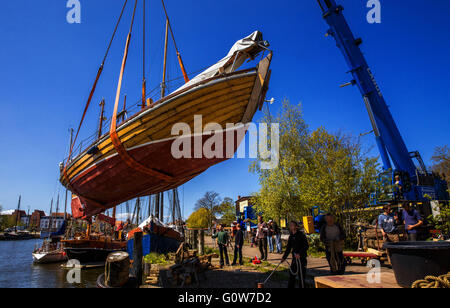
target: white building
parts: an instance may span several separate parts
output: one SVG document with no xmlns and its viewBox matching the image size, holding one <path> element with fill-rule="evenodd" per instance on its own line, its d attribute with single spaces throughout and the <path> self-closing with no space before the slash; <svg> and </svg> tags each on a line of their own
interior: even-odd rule
<svg viewBox="0 0 450 308">
<path fill-rule="evenodd" d="M 58 216 L 49 218 L 51 217 L 45 216 L 47 217 L 42 217 L 40 221 L 40 230 L 44 231 L 49 229 L 50 220 L 52 221 L 52 225 L 50 229 L 53 230 L 59 230 L 62 225 L 64 222 L 64 217 Z"/>
</svg>

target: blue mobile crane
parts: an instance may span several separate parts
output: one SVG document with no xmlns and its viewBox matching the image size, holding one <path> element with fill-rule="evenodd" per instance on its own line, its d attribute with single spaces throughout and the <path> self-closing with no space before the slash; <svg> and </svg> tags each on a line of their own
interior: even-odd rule
<svg viewBox="0 0 450 308">
<path fill-rule="evenodd" d="M 430 200 L 439 200 L 444 201 L 449 199 L 446 182 L 437 175 L 430 173 L 427 169 L 418 151 L 410 152 L 408 150 L 372 72 L 365 59 L 360 47 L 363 41 L 359 38 L 355 38 L 343 14 L 343 7 L 336 4 L 335 0 L 317 0 L 323 12 L 323 17 L 330 28 L 326 34 L 335 38 L 338 47 L 343 54 L 354 80 L 345 85 L 357 85 L 363 97 L 373 129 L 383 164 L 384 171 L 380 176 L 381 182 L 387 182 L 391 185 L 395 183 L 395 178 L 400 177 L 402 184 L 402 189 L 399 195 L 391 194 L 394 200 L 412 202 L 426 202 Z M 380 204 L 382 200 L 376 200 L 375 203 Z"/>
</svg>

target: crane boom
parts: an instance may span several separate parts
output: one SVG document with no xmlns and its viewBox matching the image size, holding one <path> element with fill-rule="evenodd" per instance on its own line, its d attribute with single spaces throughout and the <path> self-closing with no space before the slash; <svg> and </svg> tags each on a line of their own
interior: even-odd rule
<svg viewBox="0 0 450 308">
<path fill-rule="evenodd" d="M 408 172 L 412 178 L 416 173 L 416 168 L 412 160 L 398 128 L 386 103 L 379 87 L 370 68 L 367 63 L 360 47 L 362 40 L 355 38 L 342 13 L 343 7 L 336 4 L 334 0 L 318 0 L 319 3 L 324 13 L 324 18 L 330 27 L 327 34 L 334 37 L 347 62 L 354 79 L 352 83 L 357 85 L 363 96 L 376 137 L 384 167 L 387 171 L 392 168 L 391 159 L 396 169 Z"/>
<path fill-rule="evenodd" d="M 386 171 L 394 169 L 393 171 L 407 176 L 412 183 L 414 183 L 409 191 L 405 193 L 405 197 L 409 200 L 422 200 L 425 194 L 435 195 L 433 180 L 426 170 L 418 169 L 414 163 L 413 158 L 417 158 L 420 162 L 422 161 L 418 152 L 409 152 L 373 74 L 360 48 L 363 40 L 355 38 L 342 12 L 344 7 L 336 4 L 335 0 L 317 0 L 323 12 L 323 17 L 330 28 L 326 34 L 334 37 L 337 43 L 338 48 L 341 50 L 350 69 L 353 79 L 350 84 L 357 85 L 363 97 L 373 128 L 383 164 L 383 166 Z M 428 185 L 420 185 L 421 179 L 428 178 Z"/>
</svg>

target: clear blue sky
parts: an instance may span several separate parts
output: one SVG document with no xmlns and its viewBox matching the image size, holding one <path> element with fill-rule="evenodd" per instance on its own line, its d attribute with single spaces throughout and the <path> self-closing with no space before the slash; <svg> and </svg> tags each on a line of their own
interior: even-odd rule
<svg viewBox="0 0 450 308">
<path fill-rule="evenodd" d="M 58 164 L 67 154 L 69 127 L 77 126 L 91 85 L 122 4 L 119 0 L 82 0 L 82 23 L 78 25 L 66 23 L 66 0 L 4 0 L 0 12 L 0 202 L 5 210 L 15 208 L 19 194 L 23 195 L 23 208 L 48 210 L 50 199 L 63 189 L 57 184 Z M 285 96 L 295 103 L 302 102 L 306 119 L 313 129 L 322 126 L 332 131 L 340 130 L 357 135 L 372 130 L 358 89 L 350 87 L 340 90 L 339 85 L 349 81 L 348 69 L 333 40 L 324 36 L 327 29 L 315 0 L 267 1 L 184 1 L 166 0 L 176 37 L 188 71 L 193 72 L 212 64 L 225 55 L 234 42 L 257 29 L 262 31 L 275 53 L 271 86 L 268 96 L 277 98 L 276 110 Z M 364 38 L 363 49 L 400 129 L 410 150 L 419 150 L 428 164 L 435 146 L 449 144 L 450 82 L 449 0 L 382 1 L 382 23 L 374 26 L 366 22 L 366 0 L 338 0 L 345 8 L 345 14 L 355 34 Z M 186 214 L 190 212 L 196 200 L 210 189 L 233 198 L 258 191 L 257 177 L 248 173 L 249 160 L 232 160 L 211 169 L 184 187 Z M 99 99 L 106 97 L 110 116 L 130 13 L 129 9 L 113 47 L 81 137 L 89 136 L 96 128 Z M 147 69 L 149 73 L 149 88 L 156 87 L 161 77 L 164 18 L 160 1 L 147 1 L 149 11 Z M 124 91 L 133 102 L 139 98 L 141 74 L 141 18 L 139 14 L 125 79 Z M 180 76 L 172 47 L 169 68 L 171 78 Z M 365 140 L 368 146 L 375 144 L 369 135 Z"/>
</svg>

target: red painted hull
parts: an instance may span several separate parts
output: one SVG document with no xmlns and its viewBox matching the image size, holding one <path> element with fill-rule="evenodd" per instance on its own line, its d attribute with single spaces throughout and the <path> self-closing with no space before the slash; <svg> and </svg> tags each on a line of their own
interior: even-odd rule
<svg viewBox="0 0 450 308">
<path fill-rule="evenodd" d="M 213 158 L 209 158 L 197 150 L 197 157 L 194 145 L 194 139 L 197 138 L 197 144 L 203 144 L 212 138 L 211 134 L 196 137 L 190 136 L 182 138 L 189 141 L 192 145 L 190 158 L 184 158 L 176 159 L 172 154 L 172 146 L 176 139 L 173 139 L 150 143 L 133 149 L 129 149 L 128 153 L 138 162 L 146 167 L 160 171 L 171 176 L 172 180 L 166 181 L 141 173 L 130 167 L 117 155 L 112 156 L 94 165 L 73 179 L 72 186 L 82 197 L 79 199 L 75 197 L 72 201 L 72 210 L 74 218 L 85 218 L 99 214 L 110 208 L 137 197 L 147 196 L 179 187 L 202 173 L 212 166 L 227 160 L 227 140 L 229 152 L 235 154 L 245 135 L 246 127 L 241 127 L 215 136 L 221 139 L 224 144 L 222 153 Z"/>
</svg>

